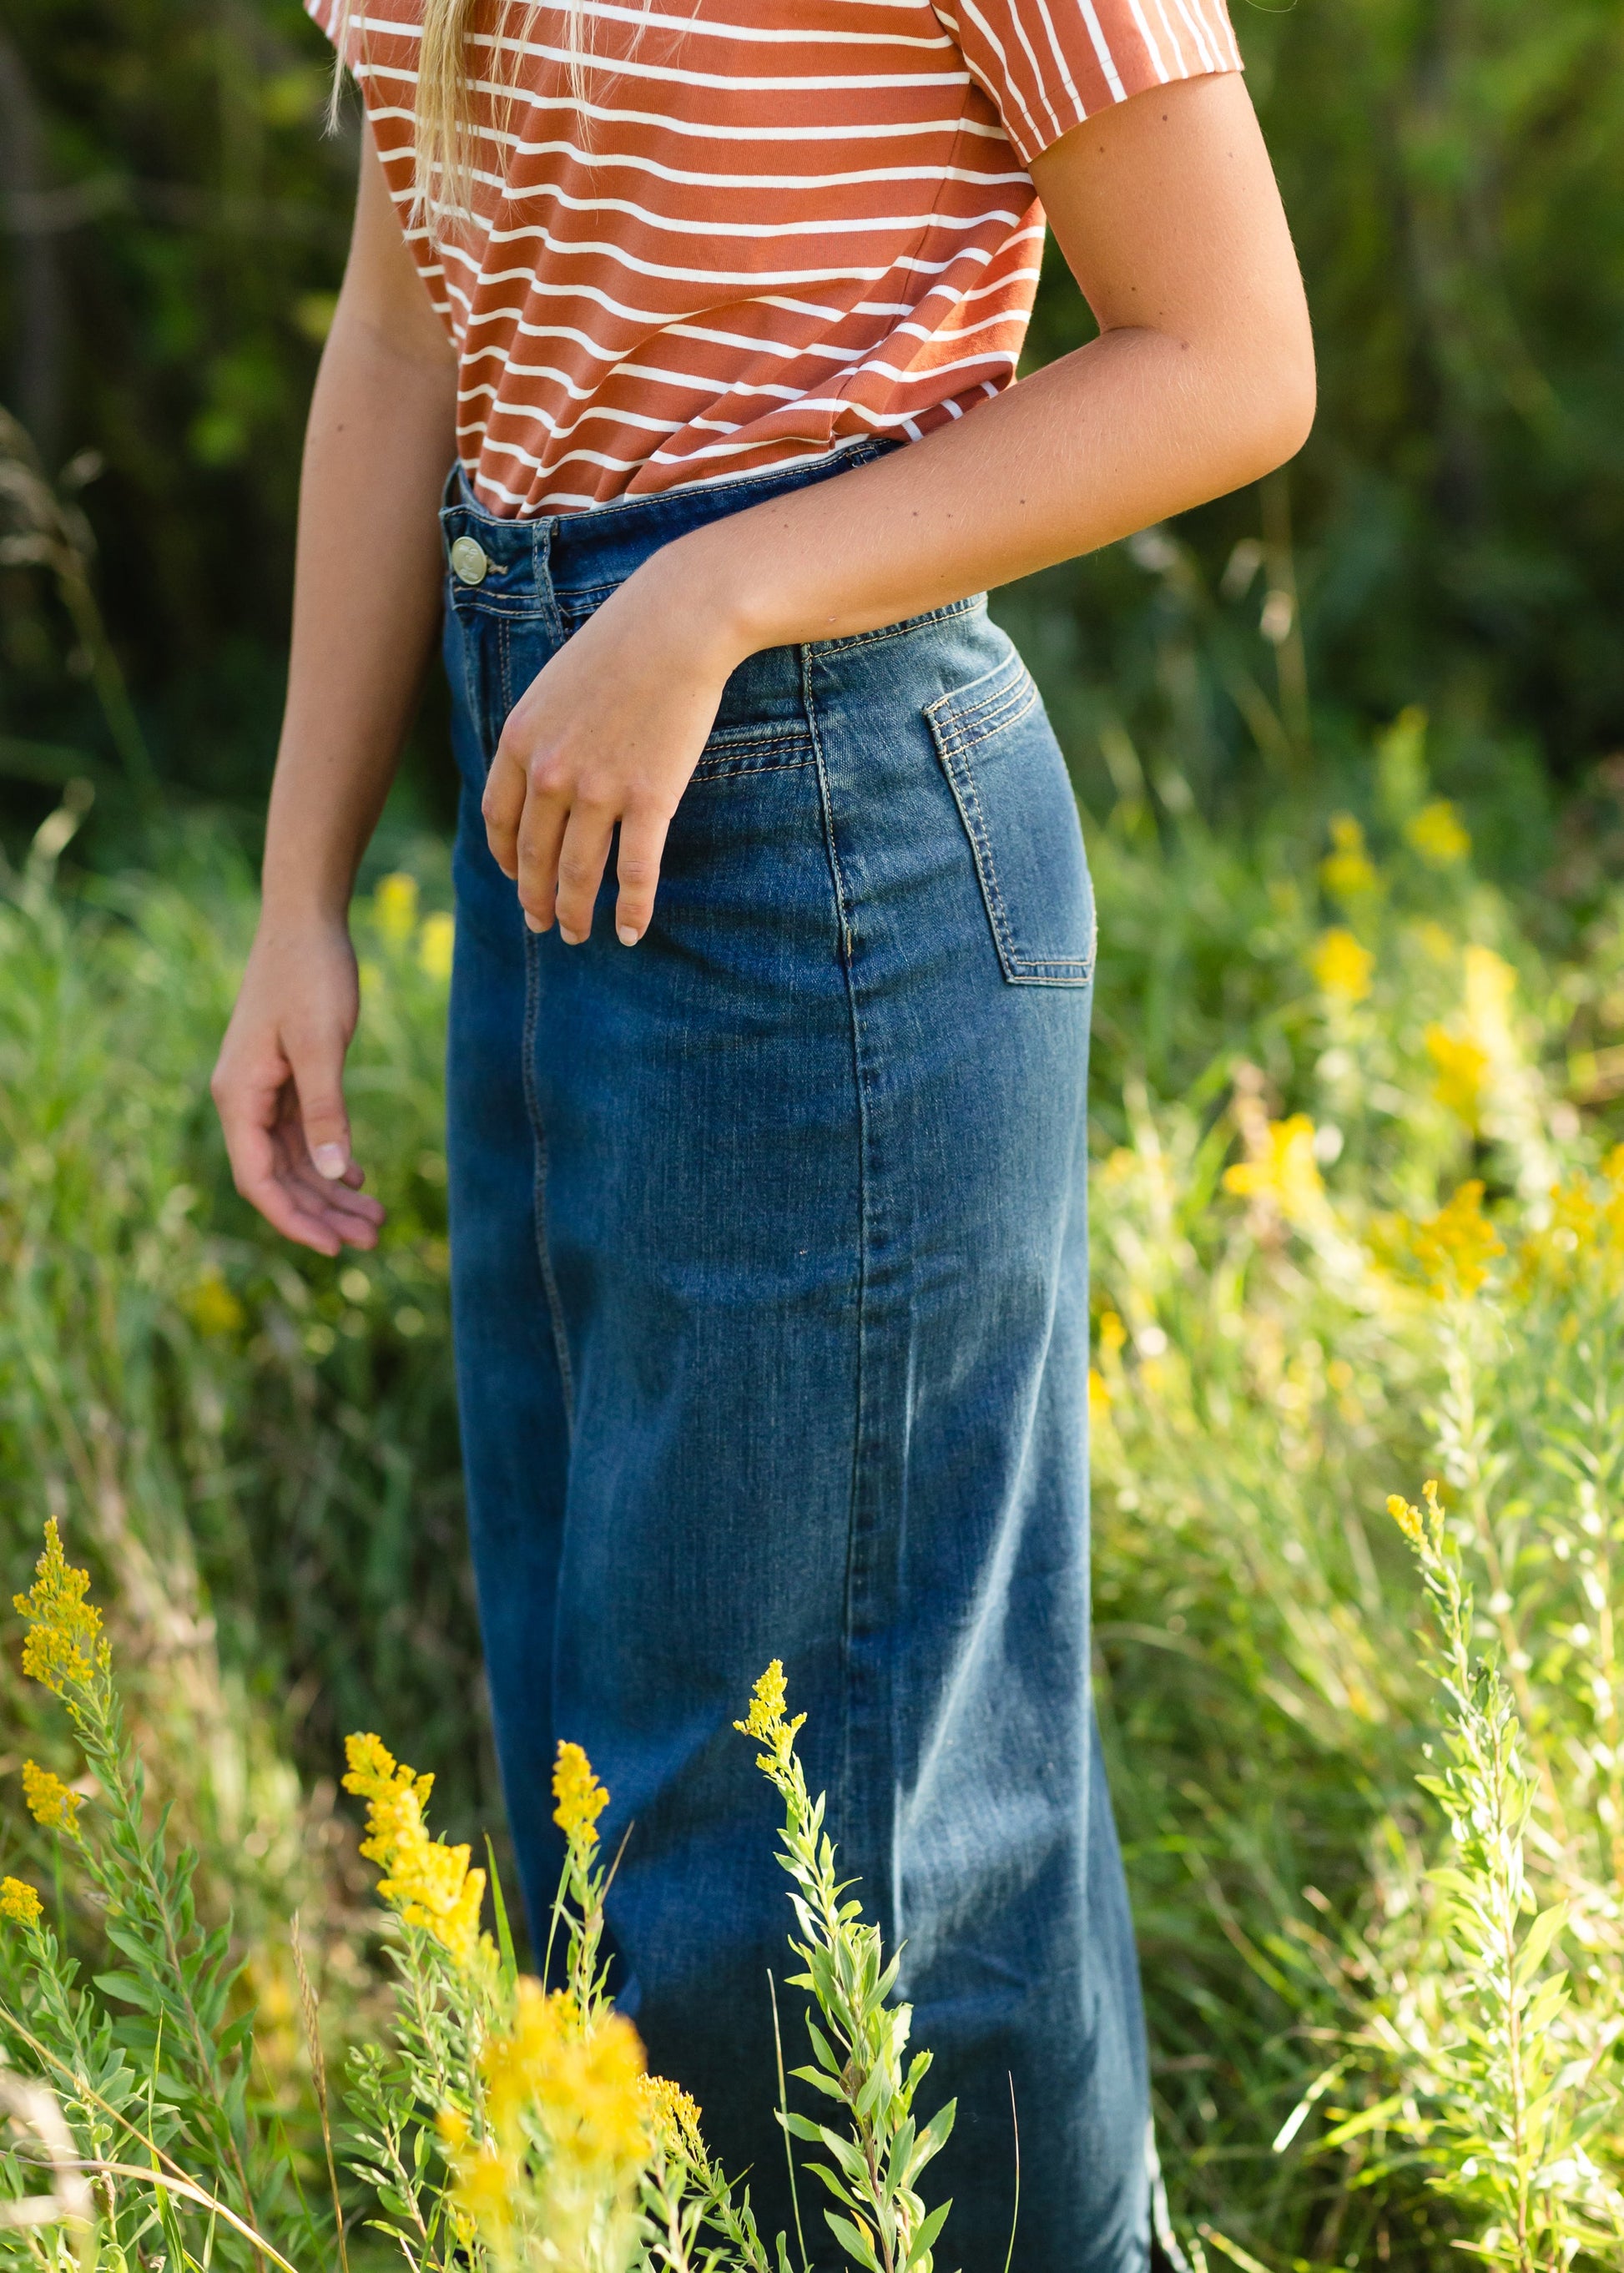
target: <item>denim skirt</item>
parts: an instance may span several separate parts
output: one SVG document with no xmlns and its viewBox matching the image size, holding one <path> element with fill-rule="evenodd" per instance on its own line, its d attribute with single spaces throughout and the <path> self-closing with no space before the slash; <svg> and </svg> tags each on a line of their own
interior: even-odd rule
<svg viewBox="0 0 1624 2273">
<path fill-rule="evenodd" d="M 902 1961 L 898 1992 L 934 2060 L 920 2109 L 956 2096 L 959 2121 L 929 2194 L 955 2199 L 939 2262 L 996 2273 L 1010 2244 L 1019 2124 L 1021 2192 L 1013 2263 L 1031 2273 L 1130 2273 L 1148 2254 L 1146 2067 L 1133 1941 L 1089 1698 L 1085 1091 L 1095 919 L 1075 799 L 1032 678 L 978 597 L 867 634 L 758 653 L 737 670 L 670 832 L 652 928 L 633 950 L 616 941 L 611 873 L 587 944 L 530 934 L 484 839 L 479 796 L 507 711 L 553 654 L 653 551 L 694 527 L 873 455 L 862 444 L 831 463 L 552 519 L 494 520 L 455 485 L 442 515 L 447 566 L 446 645 L 462 788 L 448 1077 L 454 1306 L 471 1537 L 497 1742 L 529 1917 L 544 1930 L 560 1861 L 548 1785 L 557 1741 L 583 1744 L 611 1793 L 613 1985 L 658 2068 L 695 2093 L 714 2151 L 748 2182 L 766 2231 L 791 2223 L 767 1976 L 776 1975 L 789 2067 L 807 2058 L 771 1794 L 733 1725 L 768 1661 L 783 1659 L 812 1789 L 825 1790 L 842 1867 Z M 838 2265 L 809 2179 L 801 2205 L 815 2264 Z"/>
</svg>

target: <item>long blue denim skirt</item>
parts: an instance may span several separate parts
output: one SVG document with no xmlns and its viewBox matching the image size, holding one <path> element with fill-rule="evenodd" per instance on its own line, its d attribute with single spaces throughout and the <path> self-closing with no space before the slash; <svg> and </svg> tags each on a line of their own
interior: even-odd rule
<svg viewBox="0 0 1624 2273">
<path fill-rule="evenodd" d="M 691 528 L 874 454 L 866 444 L 816 468 L 525 522 L 487 517 L 458 486 L 441 515 L 447 552 L 480 581 L 448 574 L 446 646 L 462 787 L 449 1074 L 454 1308 L 471 1535 L 498 1747 L 530 1918 L 543 1939 L 560 1858 L 548 1785 L 557 1741 L 583 1744 L 608 1788 L 613 1986 L 658 2069 L 695 2093 L 714 2150 L 748 2181 L 767 2232 L 790 2222 L 768 1976 L 777 1976 L 788 2066 L 807 2058 L 771 1794 L 734 1725 L 768 1661 L 783 1659 L 812 1789 L 825 1789 L 842 1866 L 902 1961 L 899 1990 L 934 2059 L 921 2110 L 956 2096 L 959 2121 L 929 2198 L 955 2198 L 939 2262 L 996 2273 L 1010 2242 L 1019 2122 L 1021 2190 L 1014 2264 L 1034 2273 L 1131 2273 L 1147 2258 L 1147 2084 L 1135 1952 L 1089 1697 L 1085 1096 L 1095 919 L 1074 797 L 1032 678 L 978 597 L 870 634 L 758 653 L 737 671 L 670 831 L 653 926 L 635 950 L 616 941 L 610 874 L 586 945 L 530 934 L 485 841 L 479 796 L 507 711 L 553 654 L 652 551 Z M 838 2266 L 809 2179 L 801 2203 L 815 2263 Z"/>
</svg>

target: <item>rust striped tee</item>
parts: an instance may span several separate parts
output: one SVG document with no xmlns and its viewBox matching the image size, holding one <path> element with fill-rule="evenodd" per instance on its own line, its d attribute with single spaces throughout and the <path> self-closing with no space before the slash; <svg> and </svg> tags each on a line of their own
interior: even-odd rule
<svg viewBox="0 0 1624 2273">
<path fill-rule="evenodd" d="M 347 50 L 413 255 L 459 355 L 458 455 L 483 506 L 505 516 L 560 513 L 815 459 L 856 436 L 915 439 L 996 393 L 1012 379 L 1035 289 L 1045 222 L 1026 169 L 1034 158 L 1097 109 L 1170 80 L 1241 67 L 1223 0 L 584 0 L 582 103 L 572 94 L 568 8 L 478 0 L 471 50 L 475 79 L 472 215 L 435 241 L 411 222 L 412 123 L 422 0 L 356 0 Z M 335 37 L 341 0 L 304 0 L 312 17 Z"/>
</svg>

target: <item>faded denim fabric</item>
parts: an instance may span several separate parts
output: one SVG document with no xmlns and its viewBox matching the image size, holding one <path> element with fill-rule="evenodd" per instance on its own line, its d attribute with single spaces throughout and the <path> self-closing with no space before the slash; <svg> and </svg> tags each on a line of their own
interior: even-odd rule
<svg viewBox="0 0 1624 2273">
<path fill-rule="evenodd" d="M 997 2273 L 1009 2240 L 1018 2106 L 1023 2187 L 1014 2263 L 1026 2273 L 1138 2273 L 1148 2256 L 1146 2065 L 1134 1949 L 1089 1695 L 1085 1099 L 1095 920 L 1073 795 L 1032 679 L 979 598 L 873 634 L 756 655 L 729 680 L 713 735 L 672 826 L 652 930 L 632 951 L 614 939 L 611 873 L 588 945 L 530 935 L 485 845 L 478 796 L 508 709 L 563 641 L 650 552 L 688 528 L 874 454 L 862 444 L 834 464 L 525 523 L 489 519 L 455 489 L 442 516 L 447 544 L 471 536 L 490 565 L 477 584 L 448 578 L 446 643 L 463 785 L 449 1073 L 454 1302 L 471 1532 L 499 1749 L 532 1929 L 544 1928 L 560 1865 L 548 1784 L 557 1740 L 583 1744 L 613 1797 L 601 1827 L 610 1853 L 630 1831 L 609 1902 L 616 1992 L 658 2069 L 693 2089 L 729 2172 L 745 2168 L 765 2231 L 790 2224 L 767 1976 L 777 1971 L 789 2065 L 807 2058 L 799 1992 L 786 1992 L 787 1882 L 773 1857 L 777 1802 L 733 1726 L 768 1660 L 783 1657 L 812 1789 L 826 1789 L 841 1862 L 902 1962 L 900 1989 L 935 2059 L 921 2108 L 958 2096 L 958 2130 L 929 2187 L 956 2199 L 940 2262 Z M 801 2204 L 815 2261 L 836 2263 L 810 2178 Z"/>
</svg>

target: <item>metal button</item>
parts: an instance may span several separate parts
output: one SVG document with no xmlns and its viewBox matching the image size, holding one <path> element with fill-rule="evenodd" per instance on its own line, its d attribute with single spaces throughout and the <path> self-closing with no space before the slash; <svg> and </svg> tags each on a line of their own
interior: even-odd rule
<svg viewBox="0 0 1624 2273">
<path fill-rule="evenodd" d="M 484 581 L 489 571 L 491 564 L 483 548 L 476 539 L 466 535 L 457 538 L 450 546 L 449 559 L 454 573 L 459 581 L 466 585 L 477 585 Z"/>
</svg>

